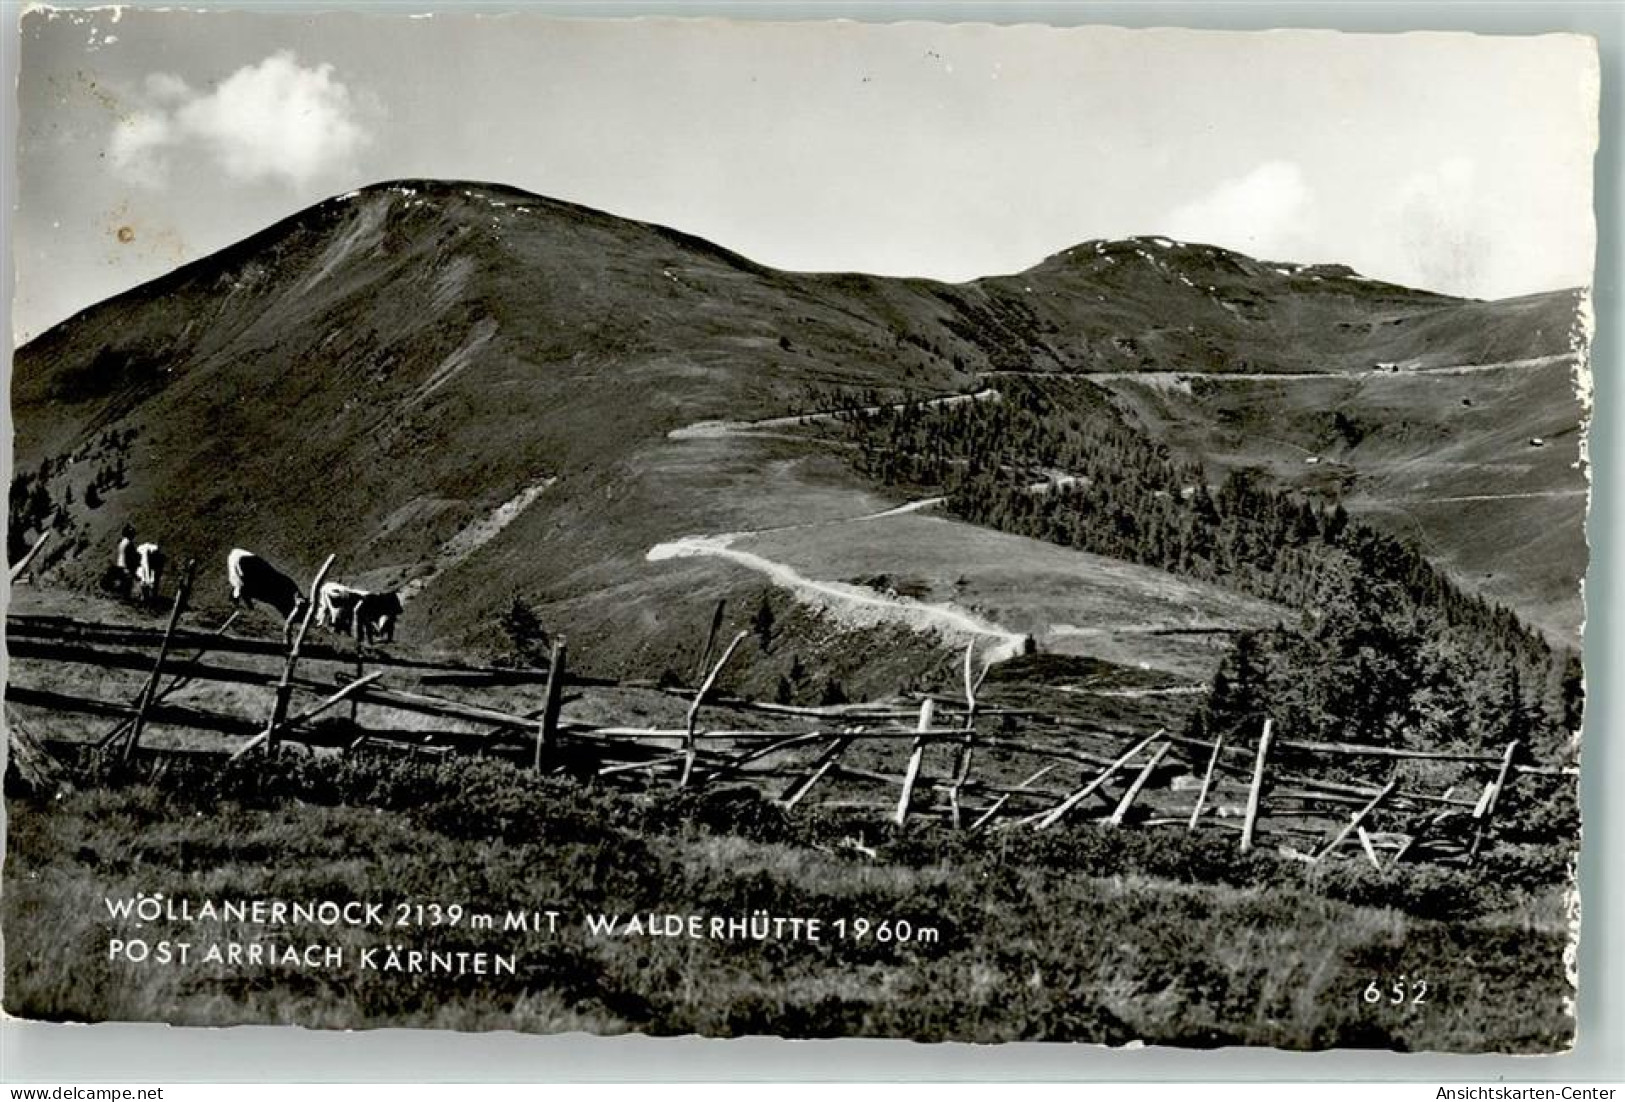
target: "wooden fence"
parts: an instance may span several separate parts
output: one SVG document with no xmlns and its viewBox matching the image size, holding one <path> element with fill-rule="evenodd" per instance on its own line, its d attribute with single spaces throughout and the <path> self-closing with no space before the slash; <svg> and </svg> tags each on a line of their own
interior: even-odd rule
<svg viewBox="0 0 1625 1102">
<path fill-rule="evenodd" d="M 130 760 L 150 725 L 187 728 L 243 741 L 229 752 L 230 761 L 277 753 L 284 742 L 298 742 L 350 752 L 373 746 L 418 754 L 501 753 L 540 771 L 568 772 L 597 782 L 697 788 L 745 782 L 769 792 L 786 808 L 863 808 L 899 827 L 928 818 L 968 831 L 1050 830 L 1090 818 L 1105 826 L 1232 832 L 1244 853 L 1266 839 L 1283 855 L 1310 863 L 1345 854 L 1377 866 L 1426 859 L 1471 863 L 1491 840 L 1505 792 L 1520 778 L 1572 778 L 1576 769 L 1530 762 L 1517 741 L 1494 754 L 1437 752 L 1352 744 L 1292 741 L 1269 720 L 1204 741 L 1157 730 L 1148 734 L 1092 723 L 1089 717 L 987 706 L 971 648 L 966 651 L 961 695 L 819 707 L 801 707 L 724 697 L 716 685 L 749 633 L 737 634 L 714 661 L 710 638 L 693 688 L 577 677 L 566 670 L 567 646 L 558 639 L 546 670 L 507 669 L 408 658 L 359 645 L 308 644 L 309 612 L 287 645 L 229 635 L 235 615 L 210 632 L 182 628 L 193 572 L 188 562 L 163 631 L 39 616 L 12 616 L 7 627 L 13 674 L 34 664 L 145 672 L 140 690 L 129 703 L 12 683 L 7 703 L 117 720 L 95 743 L 101 752 Z M 594 687 L 667 694 L 686 706 L 680 726 L 629 726 L 571 720 L 564 709 Z M 263 720 L 169 700 L 201 682 L 267 692 Z M 525 712 L 425 691 L 442 685 L 476 690 L 528 685 L 542 688 L 540 707 Z M 1401 772 L 1419 761 L 1450 771 L 1454 780 L 1439 791 Z M 1392 773 L 1381 783 L 1346 778 L 1354 761 L 1383 762 Z M 350 705 L 348 721 L 317 723 L 344 702 Z M 333 667 L 327 680 L 300 673 L 315 662 Z M 384 721 L 404 713 L 415 727 Z"/>
</svg>

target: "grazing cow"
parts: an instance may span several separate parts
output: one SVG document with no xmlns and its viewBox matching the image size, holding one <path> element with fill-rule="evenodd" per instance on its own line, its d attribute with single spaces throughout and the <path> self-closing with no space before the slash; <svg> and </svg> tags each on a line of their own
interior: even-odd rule
<svg viewBox="0 0 1625 1102">
<path fill-rule="evenodd" d="M 393 643 L 395 624 L 403 612 L 403 605 L 396 591 L 380 593 L 366 593 L 356 607 L 354 617 L 357 633 L 368 642 L 373 642 L 377 636 L 384 642 Z"/>
<path fill-rule="evenodd" d="M 396 592 L 374 593 L 347 586 L 337 582 L 327 582 L 320 590 L 317 621 L 338 633 L 353 633 L 358 641 L 372 642 L 380 636 L 384 642 L 393 642 L 395 623 L 404 608 Z"/>
<path fill-rule="evenodd" d="M 153 605 L 157 599 L 167 558 L 156 543 L 147 542 L 139 545 L 136 549 L 137 565 L 135 574 L 139 587 L 139 600 L 144 605 Z"/>
<path fill-rule="evenodd" d="M 357 605 L 366 592 L 334 581 L 324 582 L 319 592 L 316 616 L 316 623 L 337 633 L 349 633 L 352 629 L 354 613 Z"/>
<path fill-rule="evenodd" d="M 255 601 L 261 601 L 271 606 L 284 615 L 284 641 L 291 641 L 294 620 L 306 610 L 309 604 L 297 584 L 258 555 L 239 548 L 228 553 L 228 577 L 231 587 L 233 604 L 252 608 Z"/>
<path fill-rule="evenodd" d="M 121 538 L 116 548 L 114 563 L 108 577 L 112 590 L 122 597 L 128 597 L 136 578 L 138 566 L 138 557 L 136 541 L 136 533 L 133 525 L 127 523 L 122 527 Z"/>
</svg>

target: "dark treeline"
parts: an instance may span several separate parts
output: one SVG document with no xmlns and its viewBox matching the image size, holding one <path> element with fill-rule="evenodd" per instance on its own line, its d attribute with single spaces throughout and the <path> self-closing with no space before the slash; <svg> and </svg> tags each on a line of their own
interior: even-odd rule
<svg viewBox="0 0 1625 1102">
<path fill-rule="evenodd" d="M 1428 746 L 1489 747 L 1517 738 L 1544 759 L 1564 756 L 1581 707 L 1578 659 L 1558 653 L 1508 610 L 1463 591 L 1414 548 L 1351 518 L 1340 505 L 1317 503 L 1273 487 L 1259 472 L 1238 471 L 1211 485 L 1202 466 L 1126 424 L 1102 389 L 1083 380 L 1002 380 L 998 399 L 878 408 L 859 393 L 826 400 L 853 446 L 859 470 L 881 483 L 946 494 L 948 510 L 969 521 L 1221 585 L 1278 603 L 1290 610 L 1275 629 L 1241 635 L 1205 704 L 1190 721 L 1196 733 L 1234 727 L 1268 712 L 1296 737 Z"/>
<path fill-rule="evenodd" d="M 107 430 L 75 452 L 42 459 L 37 468 L 13 474 L 8 496 L 7 558 L 14 563 L 26 552 L 36 538 L 48 530 L 71 535 L 79 525 L 76 516 L 80 503 L 88 510 L 99 509 L 112 493 L 128 486 L 127 456 L 138 431 L 133 429 Z M 74 539 L 73 551 L 81 552 L 89 542 L 82 533 Z"/>
</svg>

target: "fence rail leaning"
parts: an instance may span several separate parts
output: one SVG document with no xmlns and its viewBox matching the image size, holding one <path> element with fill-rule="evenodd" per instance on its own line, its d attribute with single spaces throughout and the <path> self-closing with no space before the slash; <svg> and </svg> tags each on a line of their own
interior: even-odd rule
<svg viewBox="0 0 1625 1102">
<path fill-rule="evenodd" d="M 181 631 L 196 564 L 188 562 L 163 632 L 73 622 L 51 617 L 12 617 L 10 633 L 14 659 L 148 672 L 132 705 L 37 689 L 12 689 L 10 703 L 70 713 L 124 717 L 88 745 L 127 761 L 138 754 L 148 725 L 187 726 L 229 738 L 252 720 L 161 703 L 178 689 L 214 682 L 271 693 L 269 713 L 257 733 L 222 756 L 233 762 L 262 747 L 268 758 L 285 741 L 321 744 L 314 721 L 344 701 L 368 706 L 369 728 L 352 718 L 338 752 L 397 745 L 446 753 L 507 751 L 536 770 L 566 769 L 603 783 L 666 783 L 693 789 L 726 781 L 756 784 L 788 812 L 811 807 L 871 807 L 897 830 L 926 819 L 960 830 L 1049 830 L 1086 817 L 1110 826 L 1237 832 L 1242 853 L 1268 839 L 1284 855 L 1318 863 L 1343 853 L 1358 839 L 1353 857 L 1378 865 L 1433 857 L 1471 863 L 1496 836 L 1496 814 L 1519 777 L 1573 777 L 1575 768 L 1527 761 L 1516 741 L 1494 756 L 1279 739 L 1273 718 L 1262 718 L 1252 748 L 1229 740 L 1246 732 L 1218 732 L 1211 741 L 1167 733 L 1108 730 L 1082 716 L 987 706 L 967 649 L 963 701 L 937 698 L 808 708 L 732 698 L 716 691 L 721 675 L 749 633 L 736 633 L 694 690 L 579 677 L 566 670 L 566 641 L 557 639 L 545 674 L 380 655 L 363 674 L 360 650 L 307 645 L 309 607 L 283 654 L 257 640 L 227 634 L 235 616 L 208 633 Z M 629 726 L 573 720 L 565 712 L 571 686 L 677 693 L 689 700 L 682 726 Z M 1347 763 L 1372 758 L 1396 763 L 1435 761 L 1465 773 L 1489 771 L 1476 802 L 1391 776 L 1381 785 L 1332 780 L 1305 769 L 1304 761 Z M 383 684 L 415 670 L 424 679 L 452 680 L 470 690 L 523 683 L 546 684 L 540 708 L 532 713 Z M 703 709 L 763 717 L 760 725 L 702 724 Z M 298 674 L 301 660 L 339 665 L 331 683 Z M 141 663 L 129 645 L 155 641 L 157 658 Z M 1000 736 L 979 733 L 978 723 L 995 716 L 1003 721 Z M 279 658 L 280 676 L 243 666 Z M 334 562 L 329 556 L 311 586 L 316 593 Z M 189 643 L 197 649 L 176 664 L 170 652 Z M 389 726 L 395 715 L 413 717 L 416 727 Z M 858 798 L 874 786 L 892 790 L 890 796 Z M 206 653 L 238 665 L 202 663 Z M 312 698 L 295 712 L 295 696 Z"/>
</svg>

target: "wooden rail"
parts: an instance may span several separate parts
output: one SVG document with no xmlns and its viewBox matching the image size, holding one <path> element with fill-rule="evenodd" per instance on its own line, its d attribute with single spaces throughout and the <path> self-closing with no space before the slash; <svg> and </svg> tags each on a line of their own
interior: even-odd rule
<svg viewBox="0 0 1625 1102">
<path fill-rule="evenodd" d="M 970 647 L 965 652 L 963 701 L 927 695 L 916 702 L 803 707 L 732 698 L 718 691 L 721 676 L 750 634 L 740 630 L 718 656 L 708 655 L 703 682 L 694 690 L 657 689 L 687 702 L 681 724 L 636 726 L 592 723 L 565 715 L 567 685 L 655 691 L 646 683 L 597 681 L 566 672 L 566 641 L 558 639 L 546 672 L 518 671 L 517 682 L 546 686 L 536 711 L 454 698 L 386 682 L 415 670 L 418 686 L 447 674 L 472 685 L 499 686 L 513 672 L 309 645 L 310 609 L 285 649 L 228 635 L 231 620 L 211 633 L 185 628 L 191 563 L 163 630 L 24 617 L 8 642 L 16 661 L 73 664 L 144 674 L 135 702 L 97 700 L 63 690 L 10 685 L 11 704 L 120 720 L 100 741 L 137 756 L 144 724 L 190 727 L 244 740 L 235 757 L 291 739 L 349 751 L 374 744 L 442 754 L 469 748 L 498 753 L 537 769 L 595 776 L 609 783 L 698 787 L 735 781 L 768 787 L 783 809 L 885 807 L 894 827 L 925 817 L 957 829 L 1011 828 L 1054 829 L 1069 818 L 1119 826 L 1236 832 L 1244 851 L 1260 846 L 1312 863 L 1345 856 L 1375 864 L 1442 855 L 1470 862 L 1491 841 L 1504 794 L 1522 776 L 1567 777 L 1574 767 L 1521 759 L 1516 743 L 1498 754 L 1440 752 L 1278 738 L 1273 719 L 1261 718 L 1256 745 L 1225 732 L 1209 741 L 1160 731 L 1147 735 L 1080 716 L 987 706 Z M 1450 767 L 1451 786 L 1433 793 L 1395 775 L 1381 785 L 1317 777 L 1312 762 L 1433 761 Z M 272 693 L 266 721 L 164 702 L 180 686 L 212 681 Z M 317 727 L 311 721 L 343 702 L 368 708 L 369 721 Z M 394 712 L 429 719 L 429 730 L 413 731 L 388 723 Z M 345 667 L 322 678 L 300 671 L 300 664 L 320 660 Z M 1195 791 L 1194 804 L 1163 787 L 1176 776 Z M 1002 721 L 999 735 L 978 729 L 990 717 Z M 178 663 L 170 656 L 190 643 L 196 650 Z M 272 656 L 281 659 L 280 676 L 263 668 Z M 316 593 L 332 562 L 329 558 L 311 586 Z M 703 718 L 725 711 L 730 716 L 707 726 Z"/>
</svg>

